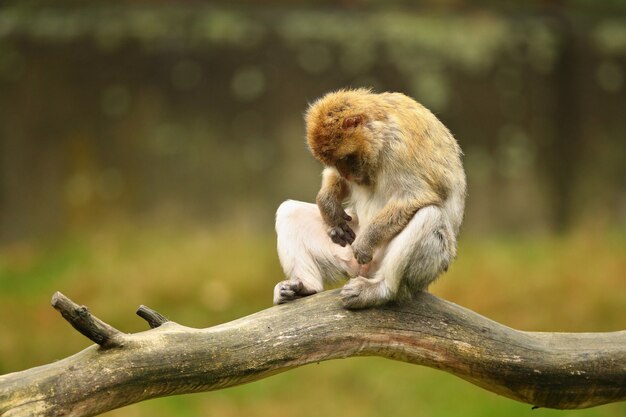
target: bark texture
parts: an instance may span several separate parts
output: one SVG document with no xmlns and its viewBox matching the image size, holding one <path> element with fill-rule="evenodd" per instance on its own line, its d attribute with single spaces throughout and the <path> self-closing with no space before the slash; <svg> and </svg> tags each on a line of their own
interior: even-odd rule
<svg viewBox="0 0 626 417">
<path fill-rule="evenodd" d="M 53 304 L 72 325 L 96 344 L 68 358 L 46 365 L 0 377 L 0 415 L 8 417 L 40 415 L 55 416 L 89 416 L 155 397 L 214 390 L 258 380 L 309 363 L 354 356 L 379 356 L 444 370 L 493 392 L 537 406 L 562 409 L 590 407 L 626 399 L 626 331 L 606 333 L 541 333 L 517 331 L 483 317 L 471 311 L 427 293 L 420 294 L 412 303 L 351 312 L 340 305 L 338 290 L 334 290 L 271 308 L 228 323 L 204 329 L 188 328 L 175 323 L 142 305 L 138 313 L 154 328 L 142 333 L 124 334 L 92 316 L 86 308 L 77 305 L 59 293 L 53 297 Z"/>
</svg>

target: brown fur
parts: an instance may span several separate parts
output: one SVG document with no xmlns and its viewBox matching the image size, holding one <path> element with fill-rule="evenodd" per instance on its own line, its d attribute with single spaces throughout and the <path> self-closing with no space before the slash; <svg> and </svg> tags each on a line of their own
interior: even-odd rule
<svg viewBox="0 0 626 417">
<path fill-rule="evenodd" d="M 362 157 L 366 157 L 370 150 L 366 139 L 367 133 L 363 126 L 369 122 L 384 115 L 372 106 L 371 100 L 368 100 L 369 90 L 360 89 L 358 90 L 342 90 L 328 94 L 312 105 L 306 115 L 307 137 L 308 144 L 314 156 L 326 165 L 333 165 L 340 159 L 351 153 L 356 152 Z"/>
</svg>

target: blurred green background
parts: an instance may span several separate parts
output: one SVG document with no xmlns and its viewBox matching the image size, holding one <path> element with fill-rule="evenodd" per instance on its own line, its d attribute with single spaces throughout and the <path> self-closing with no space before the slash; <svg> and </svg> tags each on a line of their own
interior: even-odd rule
<svg viewBox="0 0 626 417">
<path fill-rule="evenodd" d="M 321 168 L 306 151 L 302 115 L 310 101 L 330 90 L 352 86 L 405 92 L 432 109 L 454 133 L 465 152 L 469 194 L 458 259 L 431 291 L 509 326 L 531 331 L 610 331 L 626 329 L 626 3 L 622 0 L 502 1 L 309 0 L 283 1 L 226 0 L 211 2 L 2 2 L 0 14 L 0 375 L 67 357 L 90 344 L 48 305 L 52 293 L 58 289 L 125 333 L 146 330 L 145 323 L 133 315 L 137 305 L 146 304 L 181 324 L 206 328 L 271 306 L 272 286 L 283 278 L 275 251 L 273 213 L 280 202 L 288 198 L 312 201 L 319 186 Z M 154 400 L 113 411 L 108 416 L 458 416 L 626 416 L 624 403 L 577 411 L 537 410 L 492 394 L 442 372 L 376 358 L 358 358 L 307 366 L 242 387 L 214 392 Z"/>
</svg>

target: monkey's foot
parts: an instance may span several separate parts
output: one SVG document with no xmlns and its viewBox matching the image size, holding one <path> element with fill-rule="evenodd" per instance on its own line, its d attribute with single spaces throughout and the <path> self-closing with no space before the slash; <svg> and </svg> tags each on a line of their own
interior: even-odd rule
<svg viewBox="0 0 626 417">
<path fill-rule="evenodd" d="M 358 309 L 371 307 L 381 305 L 387 303 L 392 298 L 389 289 L 384 280 L 368 279 L 360 276 L 350 280 L 342 289 L 340 294 L 344 307 L 351 309 Z"/>
<path fill-rule="evenodd" d="M 288 280 L 282 281 L 277 284 L 274 289 L 274 296 L 273 303 L 276 305 L 286 303 L 286 302 L 312 295 L 316 293 L 316 291 L 309 289 L 305 287 L 301 280 L 297 279 L 298 280 Z"/>
</svg>

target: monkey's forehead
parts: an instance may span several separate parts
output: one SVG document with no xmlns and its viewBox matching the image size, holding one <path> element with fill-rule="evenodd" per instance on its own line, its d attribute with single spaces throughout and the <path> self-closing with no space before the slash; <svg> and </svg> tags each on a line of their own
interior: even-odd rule
<svg viewBox="0 0 626 417">
<path fill-rule="evenodd" d="M 339 114 L 350 110 L 356 107 L 364 106 L 371 102 L 373 97 L 377 95 L 373 93 L 368 89 L 357 89 L 353 90 L 340 90 L 328 93 L 311 104 L 307 113 L 307 117 L 312 117 L 329 116 L 332 114 Z"/>
</svg>

